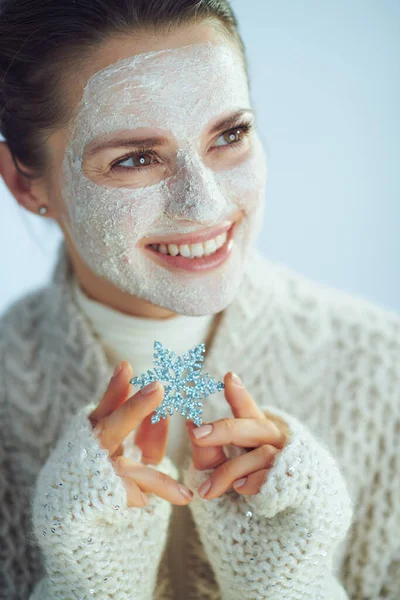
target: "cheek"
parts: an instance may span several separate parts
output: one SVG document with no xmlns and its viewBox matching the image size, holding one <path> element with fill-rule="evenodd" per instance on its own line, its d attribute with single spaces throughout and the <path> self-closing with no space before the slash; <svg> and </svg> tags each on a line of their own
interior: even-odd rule
<svg viewBox="0 0 400 600">
<path fill-rule="evenodd" d="M 226 196 L 231 198 L 237 206 L 241 208 L 246 212 L 251 212 L 257 208 L 259 204 L 264 201 L 264 193 L 267 173 L 266 156 L 260 140 L 256 140 L 251 155 L 240 165 L 232 169 L 219 173 L 218 178 Z"/>
<path fill-rule="evenodd" d="M 82 254 L 86 256 L 90 255 L 95 260 L 107 257 L 119 258 L 125 264 L 133 261 L 138 255 L 137 242 L 150 231 L 155 220 L 159 219 L 163 212 L 165 200 L 164 187 L 155 185 L 149 188 L 137 189 L 119 188 L 107 188 L 95 184 L 81 175 L 74 182 L 74 186 L 66 186 L 63 193 L 68 214 L 64 221 L 67 225 L 72 238 Z"/>
<path fill-rule="evenodd" d="M 124 264 L 133 262 L 139 251 L 137 247 L 138 242 L 148 233 L 154 220 L 158 215 L 162 202 L 160 198 L 148 196 L 144 201 L 131 193 L 126 198 L 120 197 L 118 192 L 104 205 L 104 210 L 98 212 L 98 217 L 94 223 L 89 235 L 96 238 L 102 246 L 105 253 L 120 257 Z"/>
</svg>

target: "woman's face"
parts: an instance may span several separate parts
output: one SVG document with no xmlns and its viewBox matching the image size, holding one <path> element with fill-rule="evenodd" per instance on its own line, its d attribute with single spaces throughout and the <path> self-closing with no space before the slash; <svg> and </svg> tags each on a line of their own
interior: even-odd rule
<svg viewBox="0 0 400 600">
<path fill-rule="evenodd" d="M 58 173 L 61 199 L 59 221 L 85 264 L 98 276 L 131 295 L 181 314 L 192 315 L 212 314 L 224 309 L 233 299 L 241 281 L 247 258 L 262 225 L 266 172 L 266 161 L 262 144 L 255 130 L 246 76 L 239 50 L 211 26 L 197 25 L 177 41 L 144 49 L 129 53 L 125 44 L 120 57 L 114 48 L 113 60 L 96 69 L 88 76 L 68 130 Z"/>
</svg>

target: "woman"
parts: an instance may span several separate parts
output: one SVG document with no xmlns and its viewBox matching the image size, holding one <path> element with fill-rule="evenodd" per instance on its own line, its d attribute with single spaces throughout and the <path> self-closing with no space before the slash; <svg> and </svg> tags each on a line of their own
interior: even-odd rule
<svg viewBox="0 0 400 600">
<path fill-rule="evenodd" d="M 60 3 L 56 0 L 4 0 L 0 22 L 1 120 L 0 170 L 7 187 L 25 209 L 56 221 L 65 236 L 50 284 L 16 302 L 2 318 L 0 354 L 2 594 L 6 598 L 56 599 L 291 599 L 398 598 L 400 594 L 400 522 L 398 462 L 399 456 L 399 318 L 369 303 L 323 287 L 261 257 L 254 248 L 262 221 L 267 163 L 251 110 L 244 49 L 232 11 L 225 0 L 124 0 Z M 205 342 L 205 370 L 226 386 L 204 402 L 203 428 L 176 413 L 153 423 L 152 416 L 164 397 L 165 387 L 157 381 L 137 391 L 129 381 L 153 368 L 153 345 L 156 340 L 180 354 Z"/>
</svg>

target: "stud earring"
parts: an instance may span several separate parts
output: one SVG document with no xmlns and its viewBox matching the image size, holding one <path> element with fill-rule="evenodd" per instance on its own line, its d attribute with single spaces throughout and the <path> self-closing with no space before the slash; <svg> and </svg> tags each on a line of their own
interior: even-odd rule
<svg viewBox="0 0 400 600">
<path fill-rule="evenodd" d="M 38 208 L 38 210 L 39 214 L 43 216 L 47 214 L 48 212 L 48 207 L 44 205 L 43 205 Z"/>
</svg>

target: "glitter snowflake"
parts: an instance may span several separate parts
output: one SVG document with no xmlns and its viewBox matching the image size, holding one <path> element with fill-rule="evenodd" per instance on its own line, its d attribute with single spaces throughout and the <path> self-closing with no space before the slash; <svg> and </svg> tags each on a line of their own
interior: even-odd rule
<svg viewBox="0 0 400 600">
<path fill-rule="evenodd" d="M 156 410 L 151 419 L 152 424 L 159 422 L 161 418 L 167 418 L 167 412 L 172 415 L 174 409 L 188 420 L 192 418 L 197 427 L 202 424 L 201 416 L 203 407 L 202 400 L 212 394 L 225 388 L 223 382 L 218 382 L 208 374 L 202 374 L 204 358 L 205 344 L 200 344 L 193 349 L 183 353 L 181 357 L 176 357 L 176 353 L 166 348 L 160 342 L 154 341 L 154 370 L 148 370 L 146 374 L 134 378 L 129 382 L 141 389 L 153 381 L 160 381 L 164 386 L 164 396 L 163 400 Z"/>
</svg>

